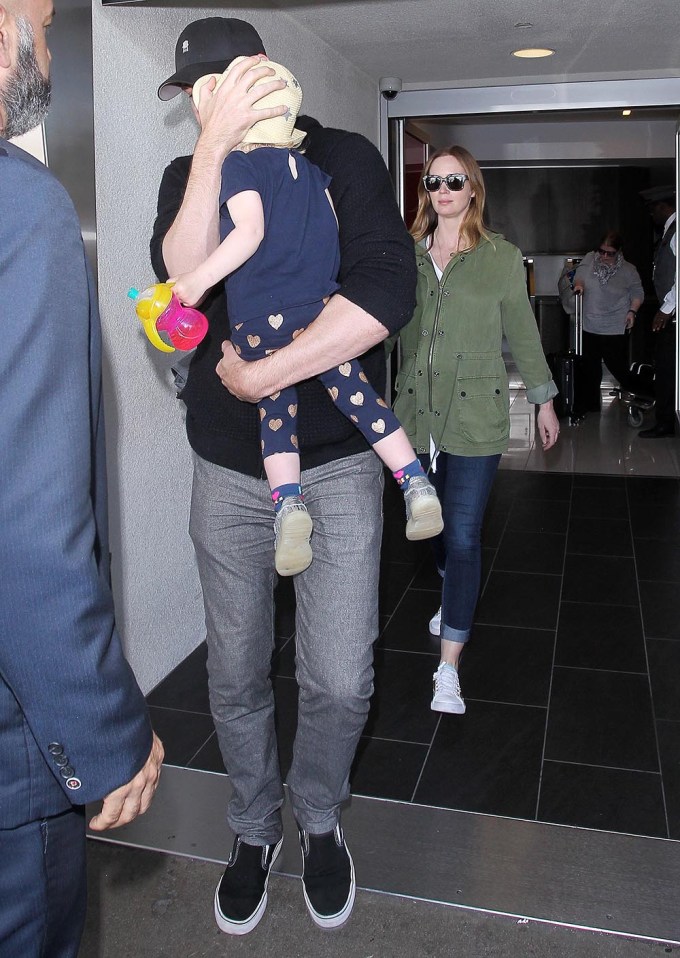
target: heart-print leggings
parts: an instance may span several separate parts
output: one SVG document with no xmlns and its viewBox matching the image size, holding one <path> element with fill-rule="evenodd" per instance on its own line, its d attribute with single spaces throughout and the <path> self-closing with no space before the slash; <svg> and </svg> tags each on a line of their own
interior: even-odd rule
<svg viewBox="0 0 680 958">
<path fill-rule="evenodd" d="M 400 428 L 400 423 L 383 398 L 379 396 L 370 384 L 359 361 L 355 359 L 332 368 L 318 377 L 341 412 L 354 423 L 371 445 Z M 316 318 L 324 305 L 323 301 L 287 309 L 283 312 L 252 319 L 232 327 L 232 344 L 242 358 L 250 361 L 259 359 L 288 344 Z M 259 401 L 260 433 L 263 458 L 276 453 L 294 453 L 298 451 L 297 427 L 297 389 L 292 386 Z"/>
</svg>

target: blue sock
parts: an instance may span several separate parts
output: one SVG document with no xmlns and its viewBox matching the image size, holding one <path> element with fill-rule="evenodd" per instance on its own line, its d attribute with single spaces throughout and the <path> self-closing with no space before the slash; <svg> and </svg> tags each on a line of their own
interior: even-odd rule
<svg viewBox="0 0 680 958">
<path fill-rule="evenodd" d="M 275 509 L 275 514 L 278 513 L 286 497 L 294 496 L 298 496 L 302 497 L 302 491 L 300 483 L 290 483 L 279 485 L 276 489 L 272 490 L 271 494 Z"/>
<path fill-rule="evenodd" d="M 417 458 L 403 468 L 393 473 L 394 478 L 396 479 L 401 489 L 404 493 L 408 490 L 411 479 L 416 477 L 425 475 L 425 472 L 420 462 Z"/>
</svg>

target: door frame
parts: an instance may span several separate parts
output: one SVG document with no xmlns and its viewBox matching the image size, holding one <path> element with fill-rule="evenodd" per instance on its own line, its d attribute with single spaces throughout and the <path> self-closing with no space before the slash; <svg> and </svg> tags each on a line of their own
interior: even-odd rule
<svg viewBox="0 0 680 958">
<path fill-rule="evenodd" d="M 657 79 L 590 81 L 435 89 L 402 90 L 393 100 L 380 99 L 380 151 L 393 175 L 400 211 L 404 211 L 403 186 L 403 137 L 407 119 L 418 117 L 460 116 L 469 115 L 504 115 L 512 113 L 565 112 L 592 109 L 616 109 L 648 107 L 677 107 L 680 114 L 680 77 Z M 680 323 L 676 322 L 676 361 L 675 404 L 676 416 L 680 424 Z M 676 204 L 680 189 L 680 118 L 675 134 Z M 676 294 L 680 287 L 680 258 L 676 256 Z"/>
</svg>

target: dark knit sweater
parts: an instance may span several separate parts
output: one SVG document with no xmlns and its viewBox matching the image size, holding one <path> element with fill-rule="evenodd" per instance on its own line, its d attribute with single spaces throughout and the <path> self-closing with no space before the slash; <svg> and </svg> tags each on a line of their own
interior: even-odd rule
<svg viewBox="0 0 680 958">
<path fill-rule="evenodd" d="M 309 131 L 303 147 L 307 158 L 332 177 L 330 189 L 339 223 L 341 262 L 338 293 L 377 319 L 391 335 L 410 321 L 415 305 L 416 268 L 413 243 L 400 216 L 389 176 L 379 152 L 361 135 L 323 128 L 309 118 L 299 117 L 297 125 Z M 201 307 L 209 319 L 210 330 L 193 357 L 186 386 L 180 395 L 187 407 L 187 436 L 194 451 L 205 460 L 251 476 L 263 476 L 257 406 L 239 401 L 224 388 L 214 369 L 221 358 L 221 342 L 231 336 L 222 285 L 211 292 Z M 356 428 L 337 410 L 321 383 L 315 379 L 299 384 L 298 431 L 302 468 L 311 468 L 370 448 Z M 176 158 L 164 171 L 158 199 L 158 210 L 151 243 L 151 259 L 155 272 L 162 281 L 169 277 L 162 257 L 162 242 L 181 205 L 190 170 L 191 156 Z M 361 357 L 362 366 L 374 388 L 383 395 L 385 387 L 384 349 L 381 343 Z"/>
</svg>

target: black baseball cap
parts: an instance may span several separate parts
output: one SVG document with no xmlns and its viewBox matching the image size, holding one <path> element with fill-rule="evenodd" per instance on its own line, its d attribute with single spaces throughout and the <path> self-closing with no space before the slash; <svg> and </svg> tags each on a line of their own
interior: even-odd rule
<svg viewBox="0 0 680 958">
<path fill-rule="evenodd" d="M 265 53 L 264 45 L 258 33 L 251 24 L 236 18 L 212 17 L 198 20 L 188 25 L 179 36 L 175 51 L 175 73 L 159 86 L 158 95 L 161 100 L 168 100 L 179 94 L 184 86 L 192 86 L 201 77 L 210 73 L 223 73 L 236 56 L 252 56 Z"/>
</svg>

